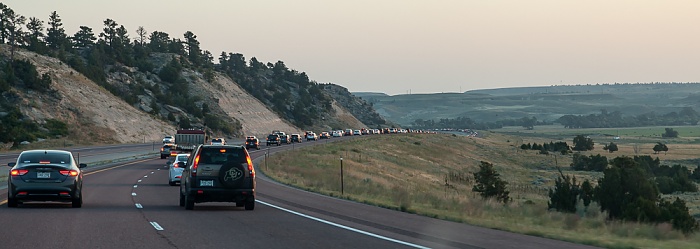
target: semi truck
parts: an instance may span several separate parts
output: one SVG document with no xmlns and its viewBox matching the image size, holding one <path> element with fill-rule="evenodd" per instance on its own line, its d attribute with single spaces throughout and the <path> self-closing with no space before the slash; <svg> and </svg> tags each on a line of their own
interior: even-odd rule
<svg viewBox="0 0 700 249">
<path fill-rule="evenodd" d="M 177 130 L 177 133 L 175 135 L 175 140 L 177 145 L 177 149 L 181 151 L 192 151 L 198 146 L 204 144 L 208 141 L 208 136 L 204 130 L 192 129 L 183 129 L 181 130 Z"/>
</svg>

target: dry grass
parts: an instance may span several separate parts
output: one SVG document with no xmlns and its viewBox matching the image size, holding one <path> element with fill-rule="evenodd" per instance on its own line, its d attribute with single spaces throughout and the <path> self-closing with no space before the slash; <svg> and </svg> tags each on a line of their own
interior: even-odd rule
<svg viewBox="0 0 700 249">
<path fill-rule="evenodd" d="M 312 191 L 421 215 L 521 233 L 613 248 L 697 248 L 700 243 L 700 235 L 686 236 L 671 229 L 668 224 L 652 225 L 633 223 L 609 222 L 597 207 L 581 208 L 577 214 L 567 214 L 547 211 L 547 190 L 552 187 L 558 175 L 556 167 L 561 166 L 566 174 L 574 174 L 580 179 L 598 179 L 602 173 L 578 172 L 569 171 L 568 166 L 571 162 L 571 156 L 540 155 L 533 151 L 520 151 L 515 144 L 520 141 L 533 142 L 539 138 L 517 137 L 494 133 L 486 133 L 484 138 L 476 138 L 437 134 L 404 134 L 363 137 L 340 143 L 332 143 L 280 153 L 269 158 L 264 173 L 279 181 Z M 513 202 L 507 205 L 481 199 L 472 192 L 473 176 L 481 160 L 492 163 L 504 179 L 508 181 Z M 690 154 L 672 155 L 675 150 L 670 150 L 668 155 L 658 155 L 676 159 L 691 159 Z M 344 193 L 341 197 L 340 174 L 340 161 L 343 157 L 344 181 Z M 684 197 L 696 207 L 700 201 L 695 194 Z M 626 152 L 622 150 L 611 155 L 620 156 Z M 551 141 L 539 139 L 537 143 Z M 676 151 L 687 151 L 680 147 Z M 691 211 L 698 214 L 698 208 Z"/>
</svg>

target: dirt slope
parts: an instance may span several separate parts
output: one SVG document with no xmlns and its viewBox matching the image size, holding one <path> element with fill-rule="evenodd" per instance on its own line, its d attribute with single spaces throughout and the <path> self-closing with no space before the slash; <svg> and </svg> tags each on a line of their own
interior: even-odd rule
<svg viewBox="0 0 700 249">
<path fill-rule="evenodd" d="M 46 119 L 56 119 L 67 123 L 73 139 L 83 141 L 88 140 L 94 143 L 124 143 L 158 141 L 166 134 L 173 134 L 176 128 L 166 123 L 152 118 L 147 114 L 135 108 L 107 91 L 57 59 L 40 55 L 22 50 L 17 50 L 14 58 L 21 59 L 27 59 L 35 65 L 39 74 L 48 73 L 52 79 L 51 88 L 57 91 L 45 95 L 30 91 L 17 92 L 22 98 L 20 109 L 28 117 L 42 123 Z M 1 46 L 0 52 L 9 57 L 9 51 L 7 46 Z"/>
</svg>

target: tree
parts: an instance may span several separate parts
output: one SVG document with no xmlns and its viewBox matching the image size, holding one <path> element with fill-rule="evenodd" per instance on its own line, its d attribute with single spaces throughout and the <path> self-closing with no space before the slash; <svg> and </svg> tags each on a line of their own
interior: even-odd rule
<svg viewBox="0 0 700 249">
<path fill-rule="evenodd" d="M 537 120 L 536 117 L 533 116 L 532 118 L 525 117 L 521 118 L 522 126 L 523 127 L 529 130 L 533 130 L 535 125 L 537 124 Z"/>
<path fill-rule="evenodd" d="M 63 25 L 59 16 L 55 10 L 50 14 L 49 18 L 46 41 L 47 44 L 50 48 L 55 49 L 63 48 L 68 42 L 67 36 L 63 27 L 61 26 Z"/>
<path fill-rule="evenodd" d="M 103 23 L 104 25 L 103 32 L 100 33 L 99 36 L 104 43 L 111 48 L 114 49 L 114 42 L 116 38 L 117 40 L 117 28 L 118 24 L 113 20 L 108 18 L 109 19 L 104 20 Z"/>
<path fill-rule="evenodd" d="M 488 198 L 495 197 L 499 201 L 506 203 L 510 200 L 509 193 L 510 192 L 506 190 L 507 182 L 500 179 L 500 174 L 495 171 L 492 164 L 481 160 L 480 171 L 473 173 L 476 183 L 473 187 L 471 191 L 477 192 L 484 198 Z"/>
<path fill-rule="evenodd" d="M 664 151 L 666 155 L 667 150 L 668 152 L 668 147 L 664 144 L 660 142 L 656 142 L 658 143 L 653 147 L 654 154 L 658 154 L 660 151 Z"/>
<path fill-rule="evenodd" d="M 3 25 L 8 36 L 10 47 L 10 61 L 14 61 L 14 52 L 16 46 L 20 46 L 24 44 L 25 35 L 23 29 L 23 25 L 27 22 L 25 17 L 15 13 L 12 9 L 7 8 L 2 12 L 3 18 Z"/>
<path fill-rule="evenodd" d="M 593 150 L 594 148 L 594 144 L 591 138 L 585 137 L 582 135 L 578 135 L 573 139 L 573 143 L 574 145 L 573 150 L 578 151 L 584 151 Z"/>
<path fill-rule="evenodd" d="M 88 48 L 88 47 L 93 45 L 95 40 L 97 39 L 94 34 L 92 28 L 85 26 L 80 26 L 80 30 L 74 34 L 75 35 L 71 38 L 73 41 L 73 43 L 76 48 Z"/>
<path fill-rule="evenodd" d="M 43 21 L 42 21 L 35 17 L 31 17 L 28 22 L 26 26 L 28 30 L 28 49 L 40 53 L 44 53 L 46 45 L 42 40 L 46 36 L 43 32 L 44 28 L 43 25 Z"/>
<path fill-rule="evenodd" d="M 202 60 L 201 53 L 202 53 L 199 42 L 196 38 L 198 37 L 190 31 L 188 31 L 184 34 L 185 42 L 185 48 L 187 51 L 188 58 L 191 63 L 198 66 L 201 64 Z"/>
<path fill-rule="evenodd" d="M 548 208 L 557 210 L 555 211 L 573 213 L 576 211 L 576 205 L 580 191 L 581 193 L 580 187 L 576 182 L 576 177 L 568 176 L 563 174 L 560 168 L 559 171 L 560 175 L 559 178 L 555 180 L 555 185 L 554 189 L 550 189 L 549 192 L 550 201 L 548 203 Z"/>
<path fill-rule="evenodd" d="M 4 44 L 9 36 L 8 32 L 7 31 L 7 23 L 9 22 L 8 17 L 9 12 L 10 13 L 11 9 L 6 5 L 0 2 L 0 43 Z"/>
<path fill-rule="evenodd" d="M 665 128 L 665 133 L 662 134 L 662 137 L 665 138 L 677 138 L 678 136 L 678 131 L 673 130 L 673 128 Z"/>
<path fill-rule="evenodd" d="M 170 39 L 169 34 L 163 32 L 155 31 L 153 32 L 152 32 L 149 38 L 149 42 L 148 47 L 154 52 L 167 52 L 170 41 Z"/>
<path fill-rule="evenodd" d="M 146 44 L 146 40 L 147 32 L 143 26 L 139 26 L 136 31 L 137 37 L 138 37 L 137 40 L 136 39 L 138 45 L 143 46 Z"/>
<path fill-rule="evenodd" d="M 637 221 L 646 221 L 653 216 L 656 211 L 654 208 L 645 205 L 651 203 L 656 203 L 659 197 L 659 192 L 657 187 L 651 176 L 635 162 L 632 158 L 626 157 L 619 157 L 611 160 L 612 166 L 604 171 L 604 177 L 598 181 L 598 185 L 595 189 L 595 195 L 602 211 L 608 211 L 608 219 L 619 219 Z"/>
<path fill-rule="evenodd" d="M 611 144 L 605 145 L 603 149 L 606 150 L 607 150 L 611 153 L 615 151 L 618 151 L 618 147 L 615 143 L 611 142 L 609 143 Z"/>
</svg>

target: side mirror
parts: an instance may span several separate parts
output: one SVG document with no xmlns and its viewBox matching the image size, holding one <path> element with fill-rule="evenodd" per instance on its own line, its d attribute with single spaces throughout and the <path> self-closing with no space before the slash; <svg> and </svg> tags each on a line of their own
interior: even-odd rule
<svg viewBox="0 0 700 249">
<path fill-rule="evenodd" d="M 10 162 L 12 163 L 8 163 L 9 168 L 10 167 L 14 167 L 16 164 L 16 162 Z"/>
<path fill-rule="evenodd" d="M 80 163 L 79 166 L 79 168 L 83 168 L 87 167 L 87 164 L 83 163 Z"/>
</svg>

